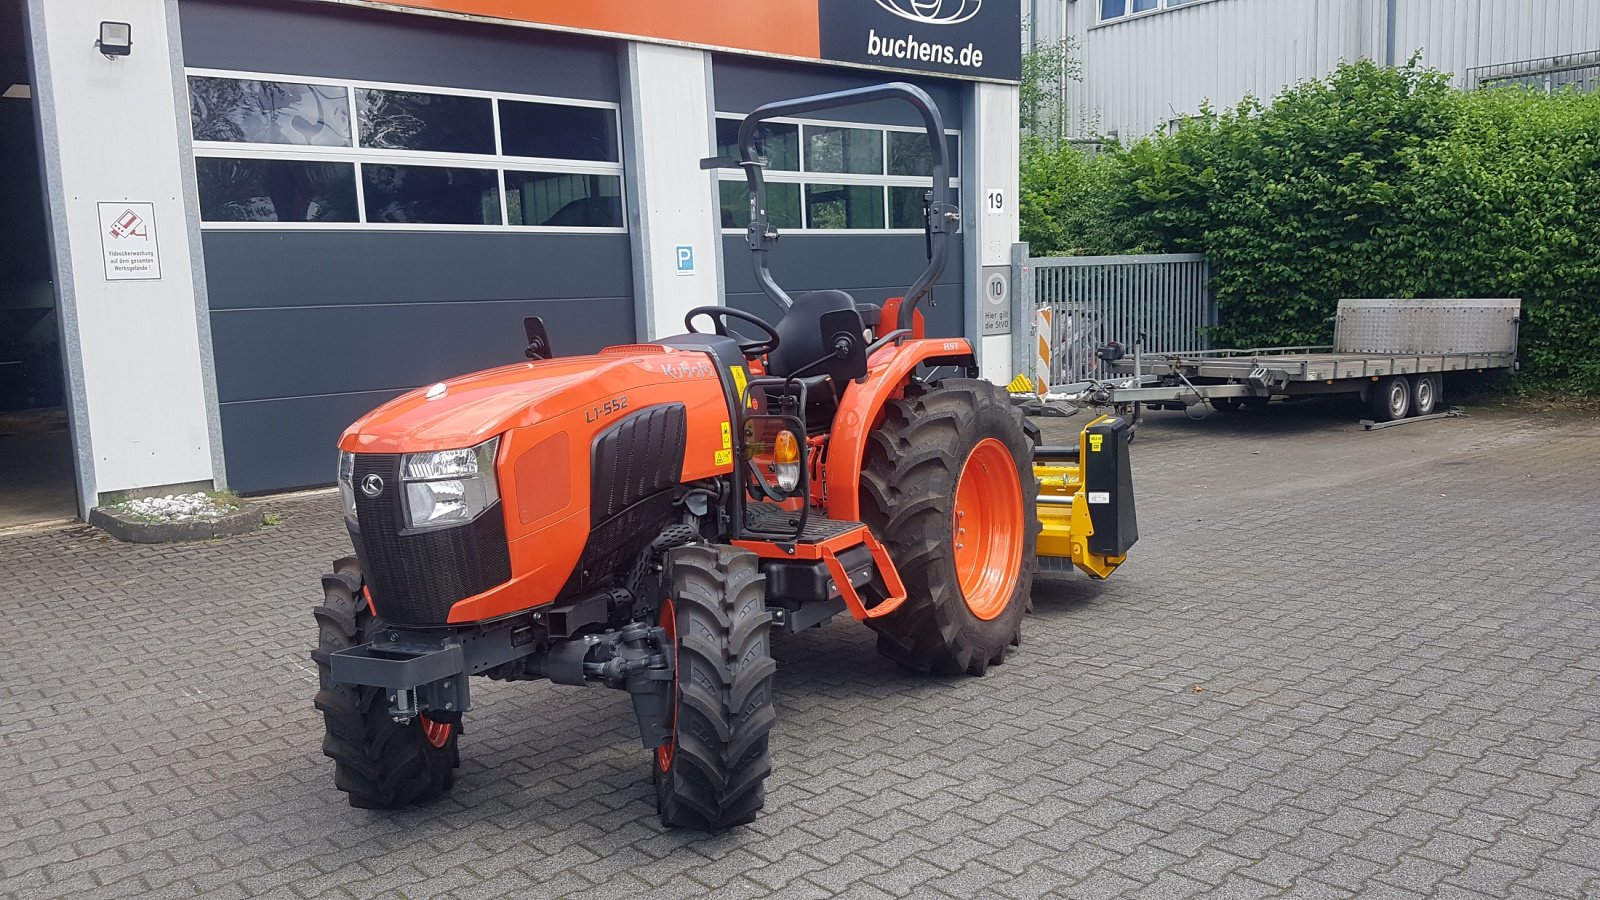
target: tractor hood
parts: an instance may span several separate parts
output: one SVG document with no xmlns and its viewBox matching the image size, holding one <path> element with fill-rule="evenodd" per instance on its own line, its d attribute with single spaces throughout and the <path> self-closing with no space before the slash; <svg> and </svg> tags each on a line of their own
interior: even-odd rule
<svg viewBox="0 0 1600 900">
<path fill-rule="evenodd" d="M 598 355 L 531 361 L 461 376 L 403 394 L 357 420 L 340 436 L 339 449 L 352 452 L 385 453 L 421 452 L 473 446 L 496 435 L 602 402 L 629 389 L 670 380 L 674 365 L 682 365 L 685 359 L 705 363 L 705 354 L 671 351 L 647 345 Z"/>
</svg>

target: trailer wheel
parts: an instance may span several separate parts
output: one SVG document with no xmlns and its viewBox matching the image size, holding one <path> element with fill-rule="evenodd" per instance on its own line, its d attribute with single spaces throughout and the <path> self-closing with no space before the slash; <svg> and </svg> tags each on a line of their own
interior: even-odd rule
<svg viewBox="0 0 1600 900">
<path fill-rule="evenodd" d="M 665 557 L 671 595 L 662 602 L 658 620 L 673 645 L 676 662 L 670 739 L 655 751 L 654 766 L 658 812 L 664 825 L 714 832 L 753 821 L 764 803 L 764 782 L 771 770 L 769 735 L 776 718 L 772 695 L 773 661 L 770 654 L 770 617 L 765 604 L 765 581 L 754 553 L 725 546 L 693 545 L 672 549 Z"/>
<path fill-rule="evenodd" d="M 893 613 L 866 621 L 878 632 L 878 651 L 907 668 L 944 675 L 982 675 L 1020 641 L 1021 621 L 1030 604 L 1039 523 L 1036 508 L 1038 488 L 1021 419 L 995 385 L 983 380 L 951 379 L 932 386 L 908 384 L 903 399 L 887 404 L 883 423 L 871 434 L 861 485 L 862 518 L 886 546 L 907 590 L 907 600 Z"/>
<path fill-rule="evenodd" d="M 1214 410 L 1225 412 L 1233 412 L 1239 410 L 1244 404 L 1243 398 L 1239 397 L 1225 397 L 1221 398 L 1210 398 L 1209 403 Z"/>
<path fill-rule="evenodd" d="M 1138 427 L 1142 421 L 1142 407 L 1136 403 L 1120 403 L 1113 406 L 1113 411 L 1115 415 L 1129 420 L 1129 426 L 1126 435 L 1127 442 L 1131 444 L 1137 436 Z"/>
<path fill-rule="evenodd" d="M 1430 415 L 1434 413 L 1441 397 L 1440 382 L 1442 377 L 1437 374 L 1421 374 L 1412 376 L 1411 395 L 1411 415 L 1418 416 Z"/>
<path fill-rule="evenodd" d="M 323 577 L 324 601 L 312 610 L 319 627 L 319 644 L 311 655 L 318 669 L 320 687 L 313 704 L 323 713 L 325 728 L 322 752 L 335 761 L 335 787 L 347 793 L 350 806 L 370 809 L 397 808 L 433 800 L 450 790 L 459 760 L 459 725 L 418 716 L 403 724 L 393 721 L 387 692 L 381 688 L 335 682 L 330 677 L 329 660 L 331 653 L 370 641 L 379 624 L 363 597 L 363 576 L 357 559 L 349 557 L 335 561 L 333 574 Z"/>
<path fill-rule="evenodd" d="M 1247 408 L 1259 408 L 1266 407 L 1270 402 L 1271 398 L 1263 396 L 1249 396 L 1241 398 L 1242 405 Z"/>
<path fill-rule="evenodd" d="M 1371 413 L 1374 420 L 1380 422 L 1395 421 L 1407 417 L 1411 408 L 1411 386 L 1407 378 L 1402 375 L 1382 377 L 1371 389 L 1368 397 Z"/>
</svg>

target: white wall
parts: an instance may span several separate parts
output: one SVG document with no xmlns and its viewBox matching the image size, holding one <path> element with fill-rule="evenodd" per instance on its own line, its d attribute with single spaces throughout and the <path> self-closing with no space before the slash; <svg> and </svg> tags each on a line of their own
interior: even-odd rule
<svg viewBox="0 0 1600 900">
<path fill-rule="evenodd" d="M 159 0 L 27 0 L 35 67 L 34 95 L 39 110 L 58 290 L 80 462 L 85 510 L 108 492 L 214 480 L 211 430 L 215 422 L 215 403 L 201 349 L 210 342 L 197 294 L 198 248 L 192 245 L 184 166 L 190 155 L 178 132 L 189 119 L 175 97 L 176 63 L 170 42 L 176 39 L 175 5 Z M 161 271 L 159 280 L 108 280 L 102 255 L 103 236 L 97 203 L 102 203 L 152 203 Z M 113 60 L 103 57 L 95 46 L 101 20 L 128 22 L 132 27 L 133 54 Z"/>
<path fill-rule="evenodd" d="M 1020 218 L 1017 203 L 1019 172 L 1018 89 L 1010 85 L 975 83 L 964 124 L 968 157 L 963 163 L 961 199 L 967 248 L 966 277 L 967 331 L 976 338 L 982 377 L 1003 385 L 1012 379 L 1012 342 L 1020 327 L 1025 335 L 1028 323 L 1012 321 L 1012 334 L 982 336 L 982 314 L 985 304 L 985 267 L 1005 267 L 1008 278 L 1012 246 L 1019 238 Z M 991 191 L 999 191 L 999 207 L 991 207 L 987 199 Z"/>
<path fill-rule="evenodd" d="M 628 203 L 634 254 L 635 293 L 639 304 L 637 319 L 641 340 L 683 333 L 685 313 L 694 307 L 720 304 L 721 261 L 714 171 L 700 171 L 699 162 L 714 145 L 709 53 L 675 46 L 629 42 L 622 51 L 623 116 L 629 167 Z M 676 264 L 678 247 L 692 247 L 694 270 L 692 275 L 680 275 Z"/>
<path fill-rule="evenodd" d="M 1147 134 L 1184 115 L 1194 114 L 1206 100 L 1219 109 L 1231 107 L 1249 93 L 1268 99 L 1290 84 L 1327 74 L 1341 61 L 1365 57 L 1385 62 L 1389 48 L 1389 0 L 1212 0 L 1099 25 L 1097 0 L 1022 0 L 1024 15 L 1036 15 L 1035 39 L 1044 43 L 1068 35 L 1076 40 L 1084 77 L 1066 86 L 1068 137 L 1083 138 L 1114 132 L 1125 138 Z M 1458 86 L 1466 87 L 1466 68 L 1600 49 L 1600 3 L 1595 0 L 1394 0 L 1394 62 L 1403 63 L 1419 49 L 1425 64 L 1453 73 Z"/>
</svg>

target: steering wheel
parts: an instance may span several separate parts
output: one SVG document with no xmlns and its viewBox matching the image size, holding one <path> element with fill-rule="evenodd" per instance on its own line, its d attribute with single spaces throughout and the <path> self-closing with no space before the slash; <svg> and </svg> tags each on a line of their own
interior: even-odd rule
<svg viewBox="0 0 1600 900">
<path fill-rule="evenodd" d="M 693 320 L 703 315 L 713 319 L 715 335 L 729 336 L 725 319 L 732 318 L 756 326 L 764 333 L 766 340 L 739 340 L 738 345 L 746 358 L 756 358 L 770 353 L 779 346 L 780 338 L 775 328 L 764 320 L 750 313 L 724 306 L 702 306 L 690 310 L 685 317 L 685 327 L 690 333 L 699 334 L 704 333 L 695 328 Z"/>
</svg>

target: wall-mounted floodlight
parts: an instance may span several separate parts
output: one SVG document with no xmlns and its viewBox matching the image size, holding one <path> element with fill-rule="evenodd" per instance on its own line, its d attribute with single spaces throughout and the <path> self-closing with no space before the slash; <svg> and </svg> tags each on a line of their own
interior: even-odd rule
<svg viewBox="0 0 1600 900">
<path fill-rule="evenodd" d="M 96 43 L 96 47 L 109 59 L 131 55 L 131 24 L 123 22 L 101 21 L 100 26 L 100 36 Z"/>
</svg>

